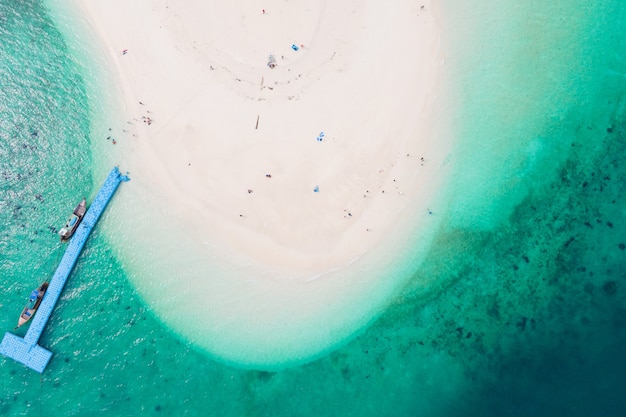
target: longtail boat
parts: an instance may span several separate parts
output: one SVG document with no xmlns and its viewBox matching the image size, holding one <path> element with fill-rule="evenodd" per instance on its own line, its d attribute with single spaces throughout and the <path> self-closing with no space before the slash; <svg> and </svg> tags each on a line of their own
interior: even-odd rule
<svg viewBox="0 0 626 417">
<path fill-rule="evenodd" d="M 26 305 L 21 314 L 16 328 L 21 326 L 30 320 L 35 313 L 39 306 L 43 298 L 48 287 L 49 283 L 47 281 L 42 284 L 35 290 L 33 290 L 29 298 L 28 304 Z"/>
<path fill-rule="evenodd" d="M 86 212 L 86 200 L 84 197 L 78 205 L 77 205 L 72 214 L 67 221 L 65 225 L 59 232 L 60 238 L 61 236 L 61 241 L 65 241 L 69 240 L 76 230 L 81 222 Z"/>
</svg>

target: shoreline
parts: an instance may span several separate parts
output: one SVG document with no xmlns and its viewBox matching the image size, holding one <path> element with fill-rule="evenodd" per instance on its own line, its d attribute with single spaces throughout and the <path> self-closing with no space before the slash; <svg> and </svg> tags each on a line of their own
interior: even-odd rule
<svg viewBox="0 0 626 417">
<path fill-rule="evenodd" d="M 433 108 L 439 91 L 437 70 L 443 63 L 437 42 L 438 26 L 428 3 L 424 9 L 406 4 L 396 9 L 381 11 L 363 1 L 286 10 L 276 1 L 265 4 L 265 11 L 194 3 L 176 6 L 163 1 L 102 5 L 78 1 L 116 69 L 128 116 L 129 134 L 118 142 L 114 157 L 132 174 L 134 190 L 124 195 L 131 207 L 123 210 L 144 218 L 135 227 L 134 254 L 115 246 L 120 256 L 129 267 L 131 279 L 160 318 L 182 336 L 222 359 L 261 364 L 313 356 L 348 338 L 374 318 L 405 280 L 426 250 L 439 221 L 428 213 L 437 208 L 438 187 L 448 171 L 444 162 L 452 143 L 434 143 Z M 205 318 L 201 337 L 184 322 L 191 310 Z M 263 57 L 272 51 L 279 65 L 271 70 Z M 229 26 L 245 19 L 240 31 L 251 32 L 240 36 Z M 267 346 L 245 346 L 262 338 Z M 177 254 L 167 262 L 161 257 L 171 251 Z M 151 214 L 135 208 L 152 205 Z M 167 235 L 169 243 L 153 241 Z M 405 50 L 420 51 L 407 57 Z M 282 25 L 285 20 L 303 23 Z M 397 33 L 387 33 L 396 24 Z M 194 295 L 199 290 L 209 298 Z"/>
</svg>

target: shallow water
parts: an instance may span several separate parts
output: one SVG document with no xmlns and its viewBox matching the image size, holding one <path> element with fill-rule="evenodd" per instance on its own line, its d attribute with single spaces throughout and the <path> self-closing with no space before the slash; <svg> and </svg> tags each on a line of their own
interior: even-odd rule
<svg viewBox="0 0 626 417">
<path fill-rule="evenodd" d="M 216 415 L 433 416 L 520 415 L 619 416 L 626 407 L 626 362 L 622 348 L 626 339 L 626 170 L 622 165 L 626 147 L 626 40 L 622 25 L 626 18 L 626 6 L 614 0 L 582 5 L 574 1 L 479 4 L 466 5 L 450 0 L 441 6 L 450 29 L 446 33 L 449 88 L 459 92 L 460 111 L 449 120 L 466 147 L 454 159 L 458 181 L 450 185 L 450 211 L 439 213 L 445 220 L 425 263 L 415 270 L 415 277 L 377 322 L 335 351 L 308 364 L 276 372 L 242 370 L 216 362 L 164 328 L 143 303 L 98 227 L 90 238 L 41 342 L 56 354 L 42 377 L 10 360 L 0 358 L 0 416 L 42 415 L 79 416 L 97 414 L 120 416 L 144 414 L 198 416 Z M 37 0 L 0 3 L 0 217 L 0 330 L 11 330 L 28 293 L 53 271 L 62 251 L 55 233 L 82 194 L 92 198 L 102 180 L 91 168 L 98 163 L 91 141 L 107 140 L 88 123 L 94 107 L 83 79 L 85 72 Z M 111 204 L 124 205 L 120 194 Z"/>
</svg>

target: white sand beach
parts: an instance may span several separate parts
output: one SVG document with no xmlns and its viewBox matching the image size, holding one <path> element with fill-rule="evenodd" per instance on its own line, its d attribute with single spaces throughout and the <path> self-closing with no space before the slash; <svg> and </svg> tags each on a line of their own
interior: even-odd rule
<svg viewBox="0 0 626 417">
<path fill-rule="evenodd" d="M 439 17 L 430 0 L 394 2 L 392 6 L 369 0 L 316 1 L 90 0 L 75 0 L 102 41 L 102 49 L 109 54 L 126 119 L 117 123 L 126 132 L 117 139 L 118 162 L 133 178 L 119 206 L 143 206 L 136 231 L 120 253 L 132 279 L 157 315 L 182 336 L 222 359 L 255 367 L 306 360 L 345 340 L 373 319 L 404 283 L 425 251 L 437 225 L 442 196 L 437 191 L 448 175 L 446 159 L 453 147 L 436 111 L 444 58 L 439 43 Z"/>
</svg>

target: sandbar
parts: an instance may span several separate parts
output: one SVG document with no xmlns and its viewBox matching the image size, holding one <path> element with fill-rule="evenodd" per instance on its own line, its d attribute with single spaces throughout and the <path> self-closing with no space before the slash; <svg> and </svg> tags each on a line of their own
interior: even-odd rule
<svg viewBox="0 0 626 417">
<path fill-rule="evenodd" d="M 440 190 L 450 172 L 447 161 L 453 144 L 438 115 L 444 54 L 441 49 L 439 15 L 431 1 L 400 1 L 388 6 L 371 0 L 292 1 L 113 0 L 103 1 L 75 0 L 100 40 L 102 53 L 107 53 L 124 120 L 116 121 L 114 159 L 133 177 L 117 215 L 136 219 L 111 225 L 112 233 L 127 234 L 117 249 L 134 284 L 159 318 L 184 338 L 224 361 L 251 367 L 271 368 L 309 360 L 344 342 L 373 320 L 406 282 L 426 252 L 438 223 L 437 211 L 444 210 Z"/>
</svg>

